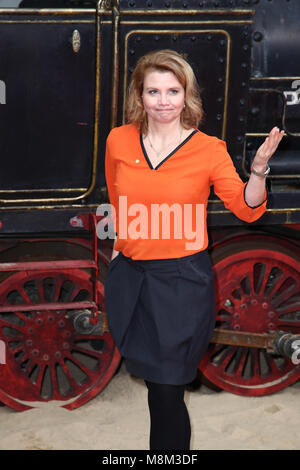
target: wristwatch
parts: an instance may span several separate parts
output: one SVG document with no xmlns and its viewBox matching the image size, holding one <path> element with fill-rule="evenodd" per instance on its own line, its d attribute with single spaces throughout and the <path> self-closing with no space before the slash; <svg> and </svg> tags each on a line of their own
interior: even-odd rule
<svg viewBox="0 0 300 470">
<path fill-rule="evenodd" d="M 251 167 L 251 172 L 255 175 L 261 177 L 261 178 L 265 178 L 270 172 L 270 168 L 268 164 L 266 164 L 267 166 L 266 170 L 262 173 L 257 171 L 253 165 L 253 163 Z"/>
</svg>

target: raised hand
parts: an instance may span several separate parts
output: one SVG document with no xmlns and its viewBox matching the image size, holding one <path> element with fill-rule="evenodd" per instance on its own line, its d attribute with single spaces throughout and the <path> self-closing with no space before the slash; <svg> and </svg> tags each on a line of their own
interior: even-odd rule
<svg viewBox="0 0 300 470">
<path fill-rule="evenodd" d="M 275 152 L 282 138 L 285 134 L 283 130 L 280 132 L 278 127 L 274 127 L 269 134 L 269 135 L 258 149 L 254 159 L 253 164 L 256 170 L 261 171 L 265 171 L 266 167 L 269 160 Z"/>
</svg>

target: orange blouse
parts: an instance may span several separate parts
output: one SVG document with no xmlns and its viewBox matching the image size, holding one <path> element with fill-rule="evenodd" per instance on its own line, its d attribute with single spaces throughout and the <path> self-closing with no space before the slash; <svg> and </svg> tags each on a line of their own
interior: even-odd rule
<svg viewBox="0 0 300 470">
<path fill-rule="evenodd" d="M 242 182 L 227 151 L 225 142 L 195 129 L 186 139 L 154 169 L 147 155 L 138 129 L 131 123 L 112 129 L 107 139 L 105 162 L 105 173 L 110 203 L 115 209 L 112 216 L 116 238 L 114 249 L 133 259 L 154 259 L 179 258 L 204 250 L 208 245 L 207 224 L 206 220 L 207 202 L 210 192 L 210 186 L 213 185 L 215 194 L 223 201 L 226 208 L 230 210 L 243 221 L 252 222 L 260 218 L 266 210 L 266 200 L 256 208 L 252 208 L 247 205 L 244 198 L 244 190 L 247 183 Z"/>
</svg>

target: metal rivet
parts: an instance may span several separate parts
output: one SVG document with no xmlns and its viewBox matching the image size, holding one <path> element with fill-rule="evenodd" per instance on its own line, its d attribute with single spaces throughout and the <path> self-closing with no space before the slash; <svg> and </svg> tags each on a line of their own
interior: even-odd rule
<svg viewBox="0 0 300 470">
<path fill-rule="evenodd" d="M 135 162 L 138 163 L 141 161 L 138 159 L 136 159 Z"/>
<path fill-rule="evenodd" d="M 256 42 L 260 42 L 263 38 L 263 34 L 261 32 L 258 31 L 254 32 L 253 37 L 253 38 Z"/>
</svg>

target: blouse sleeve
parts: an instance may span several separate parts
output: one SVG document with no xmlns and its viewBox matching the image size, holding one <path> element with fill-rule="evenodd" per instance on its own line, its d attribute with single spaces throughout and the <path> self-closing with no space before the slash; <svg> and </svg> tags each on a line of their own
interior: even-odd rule
<svg viewBox="0 0 300 470">
<path fill-rule="evenodd" d="M 115 188 L 116 168 L 116 163 L 113 157 L 113 152 L 111 152 L 111 132 L 108 137 L 106 142 L 105 163 L 105 174 L 106 182 L 108 193 L 110 205 L 115 209 L 111 211 L 111 216 L 114 226 L 114 231 L 116 234 L 117 221 L 116 219 L 118 207 L 117 202 L 118 200 Z"/>
<path fill-rule="evenodd" d="M 252 207 L 247 204 L 245 200 L 245 190 L 248 182 L 243 182 L 240 178 L 227 151 L 226 143 L 220 139 L 216 139 L 216 141 L 212 157 L 212 165 L 210 175 L 210 182 L 214 187 L 214 192 L 223 202 L 225 207 L 231 211 L 240 219 L 250 223 L 255 221 L 261 217 L 266 210 L 267 198 L 267 189 L 265 192 L 264 201 L 258 206 Z"/>
</svg>

